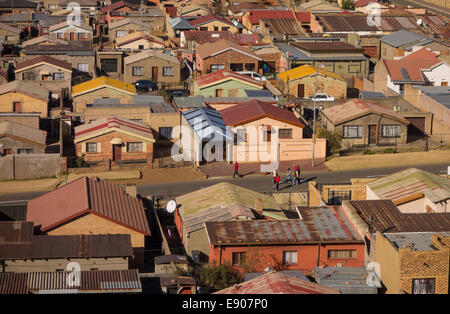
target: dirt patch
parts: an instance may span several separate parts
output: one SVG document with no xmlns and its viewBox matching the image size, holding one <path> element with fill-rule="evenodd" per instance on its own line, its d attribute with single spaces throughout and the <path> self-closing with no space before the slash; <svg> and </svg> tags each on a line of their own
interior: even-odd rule
<svg viewBox="0 0 450 314">
<path fill-rule="evenodd" d="M 56 178 L 49 178 L 47 179 L 21 180 L 9 180 L 0 182 L 0 194 L 30 192 L 45 191 L 54 189 L 57 185 L 62 179 Z"/>
<path fill-rule="evenodd" d="M 142 179 L 132 179 L 114 180 L 110 180 L 111 182 L 120 183 L 148 184 L 161 183 L 177 182 L 192 181 L 199 181 L 204 180 L 204 176 L 201 171 L 196 168 L 190 167 L 182 167 L 178 168 L 170 168 L 156 169 L 146 168 L 142 169 Z"/>
<path fill-rule="evenodd" d="M 336 157 L 324 163 L 331 170 L 336 171 L 353 170 L 358 169 L 381 168 L 403 166 L 413 166 L 421 164 L 433 164 L 450 163 L 450 150 L 434 150 L 436 151 L 389 154 L 360 155 L 352 156 Z"/>
</svg>

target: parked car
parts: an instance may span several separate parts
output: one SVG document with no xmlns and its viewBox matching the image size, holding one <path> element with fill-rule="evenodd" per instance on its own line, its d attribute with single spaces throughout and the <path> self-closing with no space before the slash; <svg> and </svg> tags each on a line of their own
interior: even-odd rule
<svg viewBox="0 0 450 314">
<path fill-rule="evenodd" d="M 156 83 L 149 80 L 139 80 L 132 84 L 136 85 L 135 86 L 137 91 L 140 92 L 150 92 L 158 89 L 158 88 Z"/>
<path fill-rule="evenodd" d="M 239 72 L 235 72 L 243 75 L 248 76 L 258 81 L 266 81 L 267 79 L 266 77 L 259 74 L 255 72 L 251 71 L 241 71 Z"/>
<path fill-rule="evenodd" d="M 310 100 L 321 101 L 333 101 L 336 99 L 332 96 L 330 96 L 325 93 L 318 93 L 313 97 L 305 97 L 304 99 Z"/>
</svg>

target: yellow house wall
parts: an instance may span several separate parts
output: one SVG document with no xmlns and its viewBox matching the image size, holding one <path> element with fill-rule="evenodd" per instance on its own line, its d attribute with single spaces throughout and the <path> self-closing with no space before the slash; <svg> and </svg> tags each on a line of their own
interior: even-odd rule
<svg viewBox="0 0 450 314">
<path fill-rule="evenodd" d="M 123 92 L 119 91 L 119 90 L 107 87 L 105 87 L 77 96 L 73 97 L 74 112 L 81 113 L 85 110 L 87 104 L 92 104 L 94 99 L 101 98 L 120 98 L 121 103 L 133 103 L 133 95 Z"/>
<path fill-rule="evenodd" d="M 14 108 L 13 107 L 13 102 L 22 102 L 22 112 L 25 113 L 39 112 L 41 118 L 48 118 L 48 101 L 43 100 L 34 98 L 24 94 L 16 92 L 11 92 L 1 95 L 0 96 L 0 112 L 13 112 Z"/>
</svg>

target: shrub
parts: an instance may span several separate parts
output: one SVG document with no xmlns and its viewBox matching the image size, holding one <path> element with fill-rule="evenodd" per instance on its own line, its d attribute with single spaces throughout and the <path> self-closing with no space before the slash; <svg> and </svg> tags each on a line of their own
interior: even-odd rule
<svg viewBox="0 0 450 314">
<path fill-rule="evenodd" d="M 206 265 L 201 266 L 198 273 L 198 283 L 203 286 L 209 287 L 217 290 L 221 290 L 241 282 L 241 277 L 240 273 L 236 270 L 229 264 L 224 264 L 218 265 L 214 264 Z"/>
<path fill-rule="evenodd" d="M 386 154 L 393 154 L 397 152 L 395 148 L 388 148 L 384 150 L 383 153 Z"/>
<path fill-rule="evenodd" d="M 338 153 L 340 149 L 342 146 L 342 132 L 332 132 L 317 125 L 316 130 L 316 134 L 317 138 L 325 138 L 327 142 L 326 144 L 327 146 L 327 152 L 333 154 Z"/>
<path fill-rule="evenodd" d="M 369 154 L 374 154 L 374 152 L 369 149 L 365 149 L 364 154 L 363 152 L 364 155 Z"/>
</svg>

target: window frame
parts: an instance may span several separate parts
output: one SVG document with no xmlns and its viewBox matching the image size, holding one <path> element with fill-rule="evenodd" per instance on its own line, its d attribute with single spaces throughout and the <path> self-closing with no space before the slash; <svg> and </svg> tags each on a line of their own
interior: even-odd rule
<svg viewBox="0 0 450 314">
<path fill-rule="evenodd" d="M 243 251 L 241 252 L 232 252 L 232 265 L 235 266 L 245 266 L 247 263 L 247 259 L 248 255 L 247 251 Z M 237 263 L 235 263 L 235 260 L 237 260 Z"/>
<path fill-rule="evenodd" d="M 174 67 L 170 66 L 163 66 L 163 76 L 166 77 L 173 77 L 174 75 Z"/>
<path fill-rule="evenodd" d="M 142 66 L 133 66 L 132 69 L 132 76 L 144 76 L 144 67 Z"/>
<path fill-rule="evenodd" d="M 159 127 L 159 135 L 160 139 L 168 140 L 172 140 L 173 138 L 173 127 Z M 164 130 L 170 131 L 168 136 L 162 135 L 166 133 L 167 132 L 161 132 Z"/>
<path fill-rule="evenodd" d="M 436 284 L 436 278 L 413 278 L 412 281 L 411 294 L 435 294 Z M 420 293 L 422 292 L 421 285 L 424 284 L 419 281 L 426 281 L 425 285 L 426 289 L 426 293 Z M 428 291 L 430 287 L 430 280 L 432 283 L 432 292 L 430 292 Z M 419 282 L 419 285 L 416 290 L 416 282 Z M 415 291 L 419 291 L 419 293 L 415 293 Z"/>
<path fill-rule="evenodd" d="M 77 70 L 81 72 L 85 72 L 85 73 L 89 72 L 89 63 L 77 63 Z M 86 70 L 80 69 L 80 65 L 82 65 L 81 68 L 84 68 L 85 66 Z"/>
<path fill-rule="evenodd" d="M 297 265 L 298 263 L 298 251 L 283 251 L 282 262 L 283 260 L 283 265 Z M 287 253 L 291 253 L 291 254 L 295 255 L 295 262 L 293 261 L 289 261 L 287 257 Z M 291 256 L 290 258 L 293 260 L 293 259 Z M 296 254 L 293 254 L 294 253 Z"/>
<path fill-rule="evenodd" d="M 97 153 L 98 151 L 98 146 L 96 142 L 86 142 L 86 153 Z M 93 150 L 90 148 L 90 144 L 91 145 L 95 146 L 95 150 Z"/>
<path fill-rule="evenodd" d="M 55 81 L 61 81 L 65 80 L 65 77 L 64 72 L 55 72 L 54 74 L 53 72 L 52 79 Z"/>
<path fill-rule="evenodd" d="M 25 148 L 23 149 L 18 149 L 18 154 L 33 154 L 33 149 Z M 22 152 L 25 151 L 27 152 Z"/>
<path fill-rule="evenodd" d="M 328 260 L 353 260 L 357 258 L 357 250 L 355 249 L 328 249 L 327 252 L 327 256 Z M 334 254 L 331 254 L 329 253 L 331 253 L 339 253 L 349 252 L 350 253 L 349 256 L 339 257 L 333 256 L 329 256 Z"/>
<path fill-rule="evenodd" d="M 363 136 L 363 126 L 361 125 L 344 125 L 343 128 L 343 138 L 346 139 L 355 139 L 362 138 Z M 346 130 L 346 129 L 350 129 L 352 128 L 358 128 L 357 135 L 358 136 L 347 136 L 348 135 L 348 131 L 346 136 Z"/>
<path fill-rule="evenodd" d="M 293 137 L 293 129 L 291 128 L 280 128 L 278 132 L 279 134 L 279 139 L 292 139 Z M 286 137 L 284 133 L 286 132 L 286 130 L 288 134 Z M 290 136 L 289 134 L 290 132 Z"/>
<path fill-rule="evenodd" d="M 223 64 L 210 64 L 210 72 L 218 71 L 224 69 L 225 69 L 225 65 Z"/>
<path fill-rule="evenodd" d="M 126 152 L 129 153 L 140 153 L 144 152 L 143 147 L 143 142 L 127 142 L 126 145 Z M 133 146 L 130 145 L 137 145 L 135 144 L 140 144 L 140 150 L 132 150 L 129 148 Z"/>
<path fill-rule="evenodd" d="M 383 124 L 381 128 L 381 136 L 384 138 L 400 138 L 401 136 L 401 125 L 399 124 Z M 386 135 L 385 134 L 385 130 L 389 127 L 396 127 L 398 131 L 398 135 L 392 135 L 394 136 Z"/>
</svg>

